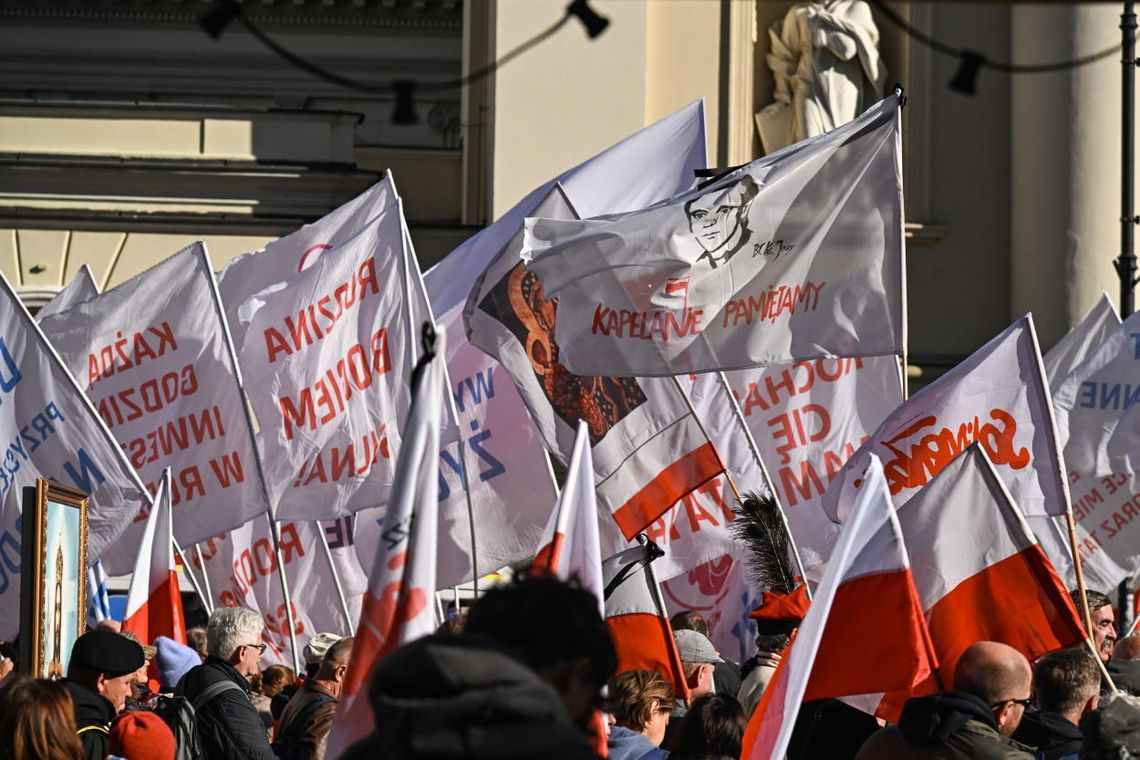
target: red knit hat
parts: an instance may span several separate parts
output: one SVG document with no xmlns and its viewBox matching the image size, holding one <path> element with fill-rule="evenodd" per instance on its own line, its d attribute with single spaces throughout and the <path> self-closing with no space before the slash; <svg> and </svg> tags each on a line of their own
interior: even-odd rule
<svg viewBox="0 0 1140 760">
<path fill-rule="evenodd" d="M 136 760 L 175 760 L 176 744 L 173 733 L 164 721 L 154 713 L 146 711 L 132 711 L 120 715 L 113 723 L 110 730 L 109 748 L 110 754 Z"/>
</svg>

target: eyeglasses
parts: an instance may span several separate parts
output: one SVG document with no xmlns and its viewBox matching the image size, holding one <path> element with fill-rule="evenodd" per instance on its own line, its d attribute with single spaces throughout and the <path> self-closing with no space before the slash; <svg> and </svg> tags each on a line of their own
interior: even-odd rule
<svg viewBox="0 0 1140 760">
<path fill-rule="evenodd" d="M 261 643 L 250 644 L 244 645 L 249 647 L 256 648 L 261 656 L 264 654 L 267 648 L 267 644 L 263 642 Z"/>
<path fill-rule="evenodd" d="M 1032 705 L 1032 697 L 1021 699 L 1007 699 L 999 701 L 990 705 L 990 709 L 997 709 L 1009 703 L 1018 704 L 1027 709 Z"/>
</svg>

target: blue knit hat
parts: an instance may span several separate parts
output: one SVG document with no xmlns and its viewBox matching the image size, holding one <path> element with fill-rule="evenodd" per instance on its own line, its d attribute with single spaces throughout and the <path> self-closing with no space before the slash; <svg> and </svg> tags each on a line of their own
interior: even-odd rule
<svg viewBox="0 0 1140 760">
<path fill-rule="evenodd" d="M 198 653 L 193 649 L 169 638 L 160 636 L 153 641 L 157 651 L 154 661 L 159 671 L 160 692 L 171 692 L 180 680 L 188 671 L 202 662 Z"/>
</svg>

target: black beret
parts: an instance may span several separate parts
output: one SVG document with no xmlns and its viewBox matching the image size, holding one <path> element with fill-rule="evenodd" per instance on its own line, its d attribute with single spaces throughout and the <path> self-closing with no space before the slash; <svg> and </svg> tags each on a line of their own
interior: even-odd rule
<svg viewBox="0 0 1140 760">
<path fill-rule="evenodd" d="M 77 638 L 73 646 L 68 667 L 79 666 L 93 672 L 104 673 L 111 677 L 118 677 L 138 670 L 145 662 L 143 650 L 139 644 L 115 632 L 102 630 L 92 630 Z"/>
</svg>

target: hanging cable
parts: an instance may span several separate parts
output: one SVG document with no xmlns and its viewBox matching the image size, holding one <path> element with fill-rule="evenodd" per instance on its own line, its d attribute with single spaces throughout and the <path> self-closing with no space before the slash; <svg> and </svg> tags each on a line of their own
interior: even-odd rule
<svg viewBox="0 0 1140 760">
<path fill-rule="evenodd" d="M 1068 60 L 1033 64 L 1023 64 L 991 60 L 983 53 L 953 46 L 943 42 L 913 27 L 882 0 L 868 0 L 882 16 L 914 40 L 941 54 L 960 59 L 959 68 L 949 84 L 951 89 L 971 95 L 976 92 L 976 80 L 981 68 L 1012 74 L 1036 74 L 1072 70 L 1113 56 L 1121 52 L 1122 46 L 1118 45 L 1095 53 Z"/>
</svg>

